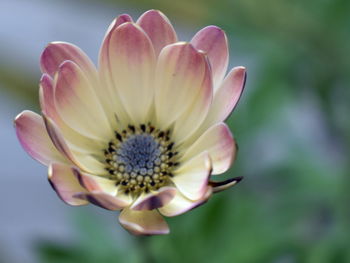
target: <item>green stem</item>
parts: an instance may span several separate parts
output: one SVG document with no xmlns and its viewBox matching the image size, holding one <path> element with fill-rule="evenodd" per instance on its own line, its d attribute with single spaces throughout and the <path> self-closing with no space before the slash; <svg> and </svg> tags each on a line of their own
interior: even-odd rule
<svg viewBox="0 0 350 263">
<path fill-rule="evenodd" d="M 152 263 L 156 262 L 150 250 L 149 244 L 150 240 L 150 237 L 144 236 L 139 236 L 141 237 L 137 237 L 137 244 L 141 253 L 143 259 L 142 262 L 145 263 Z"/>
</svg>

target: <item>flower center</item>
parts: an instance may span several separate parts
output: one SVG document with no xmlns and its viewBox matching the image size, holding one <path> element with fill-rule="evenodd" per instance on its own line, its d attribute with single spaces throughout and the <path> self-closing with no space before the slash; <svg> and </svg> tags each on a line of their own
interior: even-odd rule
<svg viewBox="0 0 350 263">
<path fill-rule="evenodd" d="M 174 150 L 174 144 L 170 139 L 170 131 L 163 131 L 156 129 L 151 124 L 145 125 L 143 124 L 138 127 L 131 125 L 126 129 L 121 132 L 115 132 L 115 139 L 110 141 L 107 148 L 104 152 L 105 156 L 106 169 L 109 173 L 108 178 L 115 181 L 117 186 L 127 194 L 138 194 L 142 192 L 148 192 L 151 190 L 156 190 L 169 183 L 169 177 L 172 177 L 172 170 L 180 163 L 176 162 L 178 153 Z"/>
</svg>

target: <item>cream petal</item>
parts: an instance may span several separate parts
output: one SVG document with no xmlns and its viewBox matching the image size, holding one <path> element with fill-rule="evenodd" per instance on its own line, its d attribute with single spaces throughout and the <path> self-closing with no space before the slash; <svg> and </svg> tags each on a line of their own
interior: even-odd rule
<svg viewBox="0 0 350 263">
<path fill-rule="evenodd" d="M 209 153 L 212 164 L 212 174 L 220 174 L 228 170 L 236 156 L 236 145 L 233 137 L 228 126 L 224 123 L 218 123 L 210 128 L 203 134 L 187 149 L 185 153 L 182 157 L 180 161 L 183 160 L 185 161 L 205 151 Z"/>
<path fill-rule="evenodd" d="M 208 152 L 203 152 L 190 160 L 181 165 L 180 168 L 174 171 L 174 176 L 172 180 L 178 189 L 183 195 L 192 200 L 198 200 L 202 198 L 205 194 L 207 190 L 209 177 L 212 169 L 211 162 Z"/>
<path fill-rule="evenodd" d="M 209 185 L 212 186 L 213 190 L 213 194 L 214 193 L 220 192 L 229 188 L 239 183 L 243 178 L 242 176 L 239 177 L 231 178 L 224 181 L 217 182 L 215 181 L 209 181 Z"/>
<path fill-rule="evenodd" d="M 72 151 L 66 142 L 59 129 L 55 123 L 47 116 L 43 115 L 43 118 L 45 123 L 46 129 L 53 143 L 58 150 L 78 167 L 84 171 L 94 174 L 104 174 L 105 172 L 104 165 L 100 162 L 90 155 L 84 153 L 84 154 L 78 152 Z"/>
<path fill-rule="evenodd" d="M 44 122 L 42 117 L 34 112 L 28 111 L 24 111 L 15 117 L 14 124 L 17 136 L 22 146 L 26 152 L 36 160 L 45 165 L 48 165 L 52 162 L 67 163 L 69 162 L 56 148 L 52 142 L 46 130 Z"/>
<path fill-rule="evenodd" d="M 79 193 L 75 195 L 75 197 L 84 200 L 88 201 L 93 204 L 105 209 L 110 210 L 119 210 L 124 208 L 130 205 L 131 201 L 130 197 L 128 202 L 126 198 L 121 198 L 118 196 L 114 196 L 103 192 L 93 191 L 94 192 L 84 193 Z"/>
<path fill-rule="evenodd" d="M 54 94 L 53 81 L 51 77 L 47 74 L 43 74 L 40 83 L 39 96 L 41 108 L 44 114 L 53 120 L 60 129 L 64 137 L 71 148 L 77 151 L 87 152 L 93 152 L 96 154 L 104 147 L 106 146 L 103 141 L 101 141 L 87 137 L 82 134 L 77 132 L 68 126 L 62 119 L 58 113 L 55 106 L 54 99 Z"/>
<path fill-rule="evenodd" d="M 75 168 L 74 173 L 77 178 L 82 186 L 90 192 L 96 191 L 99 192 L 103 192 L 112 195 L 116 195 L 118 190 L 118 189 L 115 184 L 115 181 L 100 177 L 81 172 L 80 170 L 76 169 Z"/>
<path fill-rule="evenodd" d="M 158 209 L 161 214 L 165 216 L 171 217 L 176 216 L 182 214 L 199 206 L 205 203 L 210 197 L 212 193 L 212 188 L 208 187 L 206 194 L 201 199 L 194 201 L 187 198 L 182 194 L 178 191 L 174 198 L 166 205 Z"/>
<path fill-rule="evenodd" d="M 52 42 L 45 48 L 41 56 L 40 61 L 41 69 L 43 73 L 48 73 L 52 78 L 58 70 L 60 65 L 65 61 L 68 60 L 75 62 L 83 71 L 87 73 L 88 76 L 96 76 L 96 71 L 95 67 L 91 61 L 85 53 L 78 47 L 72 44 L 64 42 Z"/>
<path fill-rule="evenodd" d="M 70 61 L 66 61 L 60 65 L 55 83 L 54 93 L 55 105 L 58 112 L 63 120 L 72 128 L 80 133 L 92 138 L 109 140 L 113 136 L 113 132 L 110 126 L 102 108 L 90 83 L 78 66 L 74 63 Z"/>
<path fill-rule="evenodd" d="M 209 64 L 207 64 L 205 76 L 202 83 L 201 88 L 198 95 L 194 100 L 192 105 L 177 119 L 174 125 L 173 135 L 176 142 L 180 144 L 193 134 L 200 126 L 205 119 L 210 109 L 213 97 L 213 94 L 211 74 Z"/>
<path fill-rule="evenodd" d="M 176 188 L 172 187 L 163 187 L 161 188 L 155 192 L 150 193 L 142 195 L 134 202 L 130 208 L 130 209 L 135 210 L 151 210 L 159 208 L 169 203 L 175 195 L 176 193 Z"/>
<path fill-rule="evenodd" d="M 177 42 L 177 36 L 175 31 L 173 27 L 167 17 L 161 12 L 157 10 L 149 10 L 141 15 L 137 22 L 138 25 L 142 27 L 142 28 L 147 34 L 151 40 L 156 54 L 158 56 L 161 50 L 167 45 Z"/>
<path fill-rule="evenodd" d="M 155 107 L 158 124 L 163 129 L 167 128 L 184 113 L 189 111 L 196 101 L 196 99 L 203 90 L 203 84 L 206 83 L 208 68 L 208 64 L 206 60 L 205 55 L 198 51 L 189 43 L 180 42 L 178 43 L 166 46 L 161 52 L 159 56 L 156 71 L 156 82 L 155 103 Z"/>
<path fill-rule="evenodd" d="M 109 41 L 108 50 L 104 51 L 108 53 L 107 57 L 109 64 L 108 71 L 109 77 L 112 81 L 115 88 L 126 111 L 135 123 L 142 123 L 146 121 L 146 117 L 149 112 L 152 103 L 154 87 L 153 83 L 154 79 L 155 57 L 154 49 L 150 40 L 144 31 L 137 25 L 133 23 L 125 23 L 112 30 L 109 34 Z"/>
<path fill-rule="evenodd" d="M 87 191 L 80 185 L 78 181 L 73 174 L 72 167 L 64 164 L 53 163 L 49 165 L 48 175 L 48 179 L 52 187 L 56 192 L 59 197 L 66 203 L 70 205 L 76 206 L 85 205 L 89 202 L 74 197 L 75 194 Z"/>
<path fill-rule="evenodd" d="M 213 102 L 207 117 L 203 124 L 203 128 L 207 128 L 214 124 L 225 120 L 233 110 L 237 104 L 240 98 L 243 91 L 245 85 L 246 75 L 246 69 L 243 67 L 234 67 L 230 72 L 225 79 L 222 84 L 216 92 L 214 96 Z"/>
<path fill-rule="evenodd" d="M 205 52 L 208 56 L 213 74 L 214 90 L 219 86 L 223 79 L 227 69 L 229 56 L 228 51 L 228 45 L 227 38 L 225 32 L 221 29 L 215 26 L 208 26 L 199 31 L 193 38 L 191 42 L 194 46 L 196 48 Z"/>
<path fill-rule="evenodd" d="M 155 210 L 137 211 L 129 209 L 123 209 L 119 217 L 119 221 L 124 228 L 133 234 L 138 235 L 152 235 L 167 234 L 170 232 L 167 223 L 159 213 L 159 212 Z"/>
<path fill-rule="evenodd" d="M 117 18 L 113 20 L 106 33 L 100 50 L 99 57 L 99 79 L 101 84 L 99 88 L 100 88 L 100 94 L 99 98 L 111 123 L 117 122 L 118 126 L 130 122 L 130 118 L 122 104 L 121 99 L 121 94 L 119 94 L 114 81 L 111 69 L 110 56 L 110 47 L 113 42 L 111 40 L 113 34 L 117 27 L 124 23 L 132 22 L 132 18 L 128 15 L 122 15 Z"/>
</svg>

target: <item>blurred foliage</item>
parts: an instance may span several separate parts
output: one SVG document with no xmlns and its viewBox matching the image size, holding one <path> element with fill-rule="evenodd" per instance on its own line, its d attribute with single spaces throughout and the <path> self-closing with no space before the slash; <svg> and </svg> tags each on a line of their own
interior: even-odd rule
<svg viewBox="0 0 350 263">
<path fill-rule="evenodd" d="M 78 239 L 72 244 L 39 242 L 37 249 L 42 262 L 172 262 L 303 263 L 350 263 L 350 196 L 348 192 L 350 185 L 349 149 L 350 145 L 350 89 L 350 58 L 350 2 L 346 0 L 279 1 L 275 0 L 227 0 L 219 1 L 209 0 L 177 1 L 149 0 L 123 0 L 124 4 L 131 5 L 140 12 L 151 8 L 160 9 L 169 16 L 176 26 L 189 24 L 201 27 L 210 24 L 220 25 L 227 32 L 232 50 L 231 62 L 236 65 L 235 58 L 248 63 L 248 79 L 246 92 L 234 114 L 228 121 L 241 147 L 235 166 L 224 177 L 244 175 L 245 179 L 234 189 L 216 195 L 205 205 L 181 216 L 168 219 L 172 233 L 167 236 L 143 237 L 130 237 L 130 243 L 125 250 L 112 240 L 116 232 L 98 223 L 98 218 L 82 215 L 78 224 Z M 13 87 L 23 90 L 24 84 L 11 74 L 0 72 Z M 27 98 L 36 100 L 37 96 L 28 90 Z M 120 5 L 120 1 L 106 0 L 110 3 Z"/>
</svg>

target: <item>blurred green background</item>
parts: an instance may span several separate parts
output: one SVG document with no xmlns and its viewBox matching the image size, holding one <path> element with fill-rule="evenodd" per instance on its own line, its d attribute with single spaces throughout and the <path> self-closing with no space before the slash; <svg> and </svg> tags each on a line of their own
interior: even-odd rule
<svg viewBox="0 0 350 263">
<path fill-rule="evenodd" d="M 350 166 L 349 157 L 350 135 L 350 1 L 344 0 L 264 0 L 222 0 L 166 1 L 162 0 L 48 1 L 3 0 L 0 15 L 0 48 L 1 136 L 0 224 L 0 262 L 106 263 L 117 262 L 147 262 L 300 263 L 350 263 Z M 226 31 L 230 42 L 230 67 L 242 65 L 248 68 L 248 78 L 245 92 L 238 106 L 228 121 L 240 147 L 237 162 L 223 177 L 244 176 L 244 180 L 234 188 L 216 195 L 205 205 L 181 216 L 167 219 L 172 233 L 166 236 L 134 237 L 126 233 L 117 222 L 117 214 L 92 207 L 71 208 L 61 203 L 45 180 L 46 168 L 34 163 L 23 151 L 16 140 L 12 126 L 12 118 L 23 109 L 38 110 L 38 83 L 40 76 L 38 62 L 41 51 L 49 41 L 60 40 L 76 43 L 96 60 L 98 49 L 104 33 L 114 16 L 124 12 L 131 13 L 135 19 L 143 12 L 152 8 L 162 10 L 171 20 L 183 40 L 189 40 L 196 31 L 209 24 L 218 25 Z"/>
</svg>

